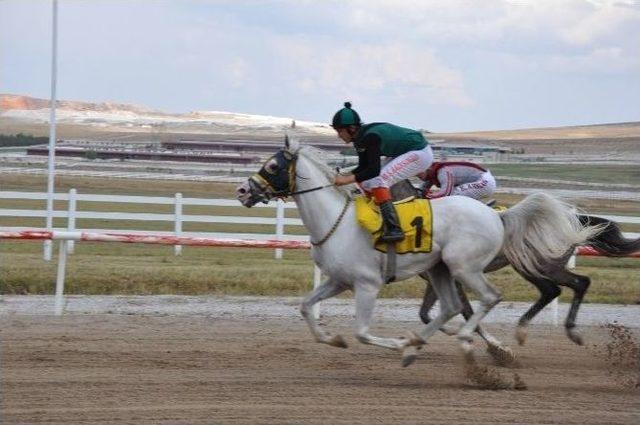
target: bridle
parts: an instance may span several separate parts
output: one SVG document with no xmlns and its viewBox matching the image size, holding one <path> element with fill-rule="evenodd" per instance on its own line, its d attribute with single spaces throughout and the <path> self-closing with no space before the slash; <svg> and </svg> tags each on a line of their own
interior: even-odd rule
<svg viewBox="0 0 640 425">
<path fill-rule="evenodd" d="M 307 193 L 333 186 L 335 185 L 332 183 L 312 188 L 298 191 L 295 190 L 296 182 L 296 173 L 295 168 L 298 156 L 284 149 L 282 149 L 268 159 L 260 170 L 249 178 L 249 182 L 253 187 L 257 187 L 262 193 L 267 201 L 273 198 L 279 198 L 283 199 L 295 195 Z"/>
<path fill-rule="evenodd" d="M 284 149 L 282 149 L 267 160 L 260 170 L 249 178 L 248 182 L 251 190 L 258 189 L 263 197 L 262 201 L 266 203 L 273 198 L 283 199 L 290 196 L 299 195 L 312 192 L 326 188 L 336 186 L 332 183 L 298 191 L 295 190 L 296 184 L 296 165 L 298 156 Z M 345 204 L 341 212 L 336 221 L 326 235 L 317 242 L 311 241 L 312 246 L 319 246 L 326 242 L 334 233 L 337 229 L 345 214 L 352 199 L 347 196 L 345 200 Z"/>
</svg>

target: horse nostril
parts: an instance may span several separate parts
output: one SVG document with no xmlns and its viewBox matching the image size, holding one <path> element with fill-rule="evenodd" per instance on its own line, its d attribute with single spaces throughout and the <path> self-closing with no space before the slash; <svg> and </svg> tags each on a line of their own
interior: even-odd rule
<svg viewBox="0 0 640 425">
<path fill-rule="evenodd" d="M 246 194 L 246 189 L 244 188 L 240 188 L 236 190 L 239 195 L 243 195 Z"/>
</svg>

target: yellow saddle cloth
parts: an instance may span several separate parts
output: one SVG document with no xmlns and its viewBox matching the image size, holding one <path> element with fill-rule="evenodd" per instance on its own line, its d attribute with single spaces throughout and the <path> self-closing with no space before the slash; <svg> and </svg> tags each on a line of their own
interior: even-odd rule
<svg viewBox="0 0 640 425">
<path fill-rule="evenodd" d="M 405 235 L 405 239 L 395 244 L 397 254 L 423 252 L 430 252 L 432 248 L 432 214 L 430 202 L 425 199 L 408 198 L 394 203 L 400 222 L 401 227 Z M 371 233 L 375 244 L 382 233 L 382 218 L 378 207 L 373 200 L 362 196 L 355 198 L 356 214 L 359 224 Z M 387 249 L 387 243 L 376 243 L 374 248 L 385 253 Z"/>
</svg>

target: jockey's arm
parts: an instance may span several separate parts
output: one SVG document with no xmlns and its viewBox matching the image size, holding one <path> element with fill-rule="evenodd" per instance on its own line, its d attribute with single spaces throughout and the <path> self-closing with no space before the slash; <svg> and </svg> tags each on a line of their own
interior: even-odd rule
<svg viewBox="0 0 640 425">
<path fill-rule="evenodd" d="M 359 163 L 357 167 L 349 174 L 336 176 L 334 183 L 339 186 L 359 182 L 370 179 L 379 175 L 381 167 L 381 163 L 380 158 L 381 154 L 380 149 L 381 143 L 380 138 L 376 135 L 372 135 L 372 137 L 367 137 L 364 139 L 360 149 L 358 149 Z"/>
<path fill-rule="evenodd" d="M 363 149 L 361 157 L 359 151 L 359 165 L 353 173 L 357 182 L 361 182 L 375 177 L 380 174 L 381 166 L 381 139 L 376 135 L 373 134 L 366 136 L 362 143 L 362 147 Z"/>
<path fill-rule="evenodd" d="M 439 170 L 438 175 L 438 179 L 441 187 L 437 191 L 428 193 L 426 196 L 430 199 L 434 199 L 451 195 L 454 185 L 454 176 L 450 171 L 443 167 Z"/>
</svg>

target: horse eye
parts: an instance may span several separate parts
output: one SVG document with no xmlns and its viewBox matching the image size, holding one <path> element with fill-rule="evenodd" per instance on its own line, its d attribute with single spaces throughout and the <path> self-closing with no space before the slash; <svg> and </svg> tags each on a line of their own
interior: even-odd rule
<svg viewBox="0 0 640 425">
<path fill-rule="evenodd" d="M 278 168 L 278 166 L 277 162 L 273 161 L 271 161 L 265 165 L 265 170 L 271 174 L 275 174 L 277 172 Z"/>
</svg>

